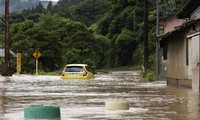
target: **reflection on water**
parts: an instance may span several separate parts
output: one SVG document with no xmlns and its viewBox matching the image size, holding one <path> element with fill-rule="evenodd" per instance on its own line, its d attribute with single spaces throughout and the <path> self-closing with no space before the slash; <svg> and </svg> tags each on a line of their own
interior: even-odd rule
<svg viewBox="0 0 200 120">
<path fill-rule="evenodd" d="M 96 74 L 96 78 L 93 80 L 60 80 L 59 76 L 30 76 L 26 75 L 7 77 L 0 77 L 0 120 L 23 120 L 24 107 L 28 105 L 36 105 L 40 104 L 45 105 L 53 105 L 60 106 L 62 120 L 92 120 L 96 119 L 109 120 L 170 120 L 200 120 L 200 112 L 199 108 L 200 106 L 199 99 L 200 101 L 199 93 L 189 89 L 172 87 L 173 86 L 167 86 L 165 81 L 147 82 L 139 76 L 137 75 L 137 71 L 116 71 L 118 72 L 102 73 Z M 127 100 L 130 104 L 130 110 L 125 110 L 113 111 L 105 110 L 104 106 L 105 102 L 112 100 Z"/>
</svg>

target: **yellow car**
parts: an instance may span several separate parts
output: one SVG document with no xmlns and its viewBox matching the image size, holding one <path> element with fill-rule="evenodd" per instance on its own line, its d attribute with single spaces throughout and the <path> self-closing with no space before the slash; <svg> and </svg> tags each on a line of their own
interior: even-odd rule
<svg viewBox="0 0 200 120">
<path fill-rule="evenodd" d="M 65 66 L 63 70 L 61 75 L 61 79 L 90 79 L 94 78 L 94 75 L 92 71 L 88 65 L 86 64 L 69 64 Z"/>
</svg>

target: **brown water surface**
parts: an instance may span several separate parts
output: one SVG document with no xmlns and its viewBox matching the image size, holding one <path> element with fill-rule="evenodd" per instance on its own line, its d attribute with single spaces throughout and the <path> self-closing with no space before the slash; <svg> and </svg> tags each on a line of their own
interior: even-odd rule
<svg viewBox="0 0 200 120">
<path fill-rule="evenodd" d="M 53 105 L 60 106 L 62 120 L 200 120 L 200 102 L 199 92 L 189 89 L 173 87 L 174 86 L 167 86 L 165 81 L 147 82 L 139 76 L 137 75 L 137 71 L 116 71 L 108 73 L 101 73 L 95 74 L 96 78 L 92 80 L 62 80 L 57 76 L 38 76 L 22 75 L 18 76 L 14 75 L 10 77 L 0 77 L 0 120 L 24 120 L 24 107 L 31 105 Z M 114 110 L 110 111 L 105 109 L 105 101 L 109 101 L 111 100 L 124 100 L 129 101 L 130 106 L 130 110 Z"/>
</svg>

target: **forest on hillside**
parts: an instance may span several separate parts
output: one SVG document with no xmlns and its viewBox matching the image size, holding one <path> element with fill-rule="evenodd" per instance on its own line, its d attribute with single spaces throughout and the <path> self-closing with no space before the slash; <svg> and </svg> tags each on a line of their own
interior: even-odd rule
<svg viewBox="0 0 200 120">
<path fill-rule="evenodd" d="M 37 49 L 41 52 L 42 56 L 39 59 L 39 67 L 42 71 L 49 72 L 60 70 L 65 64 L 72 63 L 85 63 L 98 69 L 107 67 L 108 68 L 131 66 L 141 66 L 143 63 L 143 35 L 144 24 L 143 19 L 144 5 L 142 0 L 59 0 L 55 5 L 50 1 L 45 8 L 40 2 L 34 7 L 22 10 L 21 12 L 14 12 L 10 13 L 10 20 L 11 50 L 16 53 L 22 53 L 22 73 L 33 73 L 35 69 L 35 60 L 32 54 Z M 149 53 L 148 66 L 149 69 L 154 69 L 155 53 L 156 10 L 156 4 L 149 2 L 148 4 L 149 8 L 148 23 L 149 27 L 148 34 L 148 41 L 149 45 L 148 49 Z M 185 4 L 186 0 L 165 0 L 160 5 L 160 15 L 163 19 L 169 15 L 174 14 Z M 2 47 L 4 42 L 4 19 L 2 19 L 1 24 L 0 37 Z M 16 66 L 16 58 L 12 58 L 12 62 L 13 66 Z"/>
<path fill-rule="evenodd" d="M 44 0 L 40 1 L 42 0 L 9 0 L 10 5 L 9 3 L 10 8 L 9 11 L 12 12 L 20 12 L 24 9 L 28 9 L 34 7 L 39 4 L 39 2 L 46 8 L 47 5 L 49 1 Z M 3 15 L 5 11 L 4 4 L 5 6 L 5 0 L 1 0 L 0 3 L 0 14 Z M 52 3 L 55 4 L 55 2 Z"/>
</svg>

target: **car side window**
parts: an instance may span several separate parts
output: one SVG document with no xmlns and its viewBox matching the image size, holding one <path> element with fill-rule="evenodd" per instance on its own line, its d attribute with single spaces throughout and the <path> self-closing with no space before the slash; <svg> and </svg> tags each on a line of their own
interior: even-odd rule
<svg viewBox="0 0 200 120">
<path fill-rule="evenodd" d="M 88 66 L 86 66 L 86 70 L 94 74 L 93 70 Z"/>
</svg>

